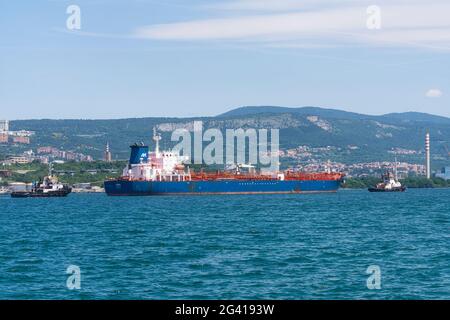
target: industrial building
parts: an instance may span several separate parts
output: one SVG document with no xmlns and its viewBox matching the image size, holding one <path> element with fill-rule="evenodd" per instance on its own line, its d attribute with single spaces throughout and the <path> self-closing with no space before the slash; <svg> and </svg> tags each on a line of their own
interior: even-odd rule
<svg viewBox="0 0 450 320">
<path fill-rule="evenodd" d="M 445 179 L 446 180 L 450 180 L 450 166 L 447 166 L 442 169 L 440 173 L 436 173 L 435 176 L 439 178 Z"/>
</svg>

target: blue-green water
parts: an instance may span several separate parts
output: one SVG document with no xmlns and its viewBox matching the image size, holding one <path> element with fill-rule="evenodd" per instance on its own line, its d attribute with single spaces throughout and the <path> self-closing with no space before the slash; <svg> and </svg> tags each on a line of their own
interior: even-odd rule
<svg viewBox="0 0 450 320">
<path fill-rule="evenodd" d="M 30 298 L 49 299 L 274 299 L 450 299 L 450 189 L 434 190 L 410 190 L 402 194 L 372 194 L 365 191 L 340 191 L 336 194 L 310 195 L 199 196 L 189 197 L 139 197 L 111 198 L 104 195 L 72 195 L 64 199 L 15 199 L 0 197 L 0 299 Z M 81 290 L 68 290 L 66 286 L 68 265 L 78 265 L 81 270 Z M 366 285 L 368 265 L 378 265 L 381 270 L 381 290 L 369 290 Z"/>
</svg>

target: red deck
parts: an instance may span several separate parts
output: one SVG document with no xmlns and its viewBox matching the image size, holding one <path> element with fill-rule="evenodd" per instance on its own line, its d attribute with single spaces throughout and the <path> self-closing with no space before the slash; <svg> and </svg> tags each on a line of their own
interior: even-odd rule
<svg viewBox="0 0 450 320">
<path fill-rule="evenodd" d="M 228 179 L 233 180 L 278 180 L 277 177 L 269 176 L 268 175 L 254 174 L 243 173 L 239 174 L 222 172 L 216 173 L 192 173 L 191 175 L 192 181 L 205 181 L 224 180 Z M 284 180 L 294 180 L 298 181 L 311 180 L 315 181 L 320 180 L 338 180 L 342 179 L 344 175 L 341 173 L 284 173 Z"/>
<path fill-rule="evenodd" d="M 234 173 L 223 172 L 191 172 L 191 181 L 205 181 L 228 180 L 259 180 L 270 181 L 279 180 L 276 176 L 270 175 L 243 173 L 238 174 Z M 284 181 L 333 181 L 340 180 L 345 176 L 341 173 L 302 173 L 284 172 Z M 119 180 L 128 181 L 143 181 L 143 179 L 134 179 L 124 176 L 119 178 Z M 173 181 L 177 181 L 177 177 L 173 176 Z"/>
</svg>

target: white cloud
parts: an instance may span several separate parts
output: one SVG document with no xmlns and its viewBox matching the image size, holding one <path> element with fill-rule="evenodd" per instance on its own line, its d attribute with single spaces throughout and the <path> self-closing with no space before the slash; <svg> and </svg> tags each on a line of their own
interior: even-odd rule
<svg viewBox="0 0 450 320">
<path fill-rule="evenodd" d="M 294 41 L 306 46 L 362 44 L 367 45 L 398 46 L 402 47 L 409 46 L 450 49 L 450 3 L 439 0 L 423 1 L 414 1 L 409 5 L 400 5 L 405 1 L 395 0 L 388 2 L 380 1 L 381 15 L 381 30 L 368 30 L 367 25 L 367 5 L 356 5 L 354 0 L 347 0 L 345 5 L 334 7 L 336 0 L 315 0 L 322 5 L 312 10 L 295 10 L 300 2 L 291 0 L 254 0 L 240 0 L 228 4 L 228 8 L 244 8 L 256 10 L 263 7 L 261 3 L 267 4 L 271 8 L 270 13 L 226 17 L 146 26 L 135 29 L 134 37 L 163 40 L 199 41 L 212 40 L 245 41 L 261 41 L 273 44 L 279 42 Z M 305 5 L 314 1 L 308 0 L 301 2 Z M 289 12 L 279 12 L 282 8 Z"/>
<path fill-rule="evenodd" d="M 442 96 L 443 94 L 441 90 L 437 89 L 431 89 L 426 92 L 426 96 L 430 98 L 438 98 Z"/>
<path fill-rule="evenodd" d="M 340 30 L 351 30 L 356 24 L 354 20 L 346 18 L 348 11 L 334 11 L 325 13 L 326 17 L 326 24 L 321 18 L 323 13 L 293 13 L 273 15 L 261 15 L 233 18 L 213 19 L 201 20 L 170 24 L 156 25 L 141 28 L 137 30 L 137 35 L 155 39 L 190 40 L 213 39 L 258 39 L 262 37 L 284 37 L 313 34 L 325 32 L 331 29 Z M 361 23 L 365 22 L 360 17 Z"/>
<path fill-rule="evenodd" d="M 237 0 L 233 1 L 226 1 L 204 6 L 207 8 L 228 11 L 284 11 L 304 9 L 325 5 L 347 4 L 352 3 L 361 2 L 361 0 Z"/>
<path fill-rule="evenodd" d="M 365 7 L 372 5 L 384 6 L 390 4 L 410 5 L 419 4 L 424 4 L 433 5 L 446 2 L 449 0 L 379 0 L 375 1 L 371 0 L 230 0 L 203 6 L 206 8 L 227 11 L 264 11 L 268 12 L 272 11 L 283 11 L 302 10 L 306 9 L 317 8 L 358 5 Z"/>
</svg>

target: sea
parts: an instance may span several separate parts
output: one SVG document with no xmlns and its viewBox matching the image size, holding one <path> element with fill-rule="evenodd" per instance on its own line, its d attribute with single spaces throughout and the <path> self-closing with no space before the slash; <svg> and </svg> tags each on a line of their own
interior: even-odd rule
<svg viewBox="0 0 450 320">
<path fill-rule="evenodd" d="M 411 189 L 404 193 L 370 193 L 364 190 L 340 190 L 335 194 L 285 195 L 162 196 L 152 197 L 108 197 L 103 194 L 71 194 L 66 198 L 32 199 L 14 199 L 7 196 L 0 196 L 0 299 L 450 299 L 450 189 Z"/>
</svg>

